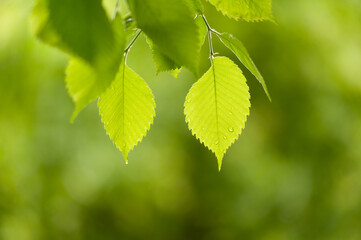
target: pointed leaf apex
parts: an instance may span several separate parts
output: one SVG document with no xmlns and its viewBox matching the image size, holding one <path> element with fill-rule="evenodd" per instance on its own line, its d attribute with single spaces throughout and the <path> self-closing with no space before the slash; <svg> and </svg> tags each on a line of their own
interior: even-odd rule
<svg viewBox="0 0 361 240">
<path fill-rule="evenodd" d="M 267 86 L 264 84 L 264 90 L 266 94 L 269 101 L 272 102 L 272 99 L 268 90 Z"/>
<path fill-rule="evenodd" d="M 122 154 L 126 165 L 128 165 L 128 155 L 129 151 L 122 151 Z"/>
<path fill-rule="evenodd" d="M 74 113 L 73 113 L 70 119 L 70 124 L 74 124 L 75 119 L 77 115 Z"/>
<path fill-rule="evenodd" d="M 72 114 L 70 121 L 71 124 L 73 124 L 79 113 L 82 109 L 79 109 L 78 105 L 77 104 Z"/>
<path fill-rule="evenodd" d="M 217 157 L 218 163 L 218 170 L 220 173 L 222 165 L 223 156 L 221 157 Z"/>
</svg>

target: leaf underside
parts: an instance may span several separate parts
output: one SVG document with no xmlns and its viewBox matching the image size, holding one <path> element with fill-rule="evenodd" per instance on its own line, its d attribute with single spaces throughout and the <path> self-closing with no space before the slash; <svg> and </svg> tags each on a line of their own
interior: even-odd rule
<svg viewBox="0 0 361 240">
<path fill-rule="evenodd" d="M 68 92 L 76 106 L 71 119 L 71 122 L 73 122 L 78 113 L 88 104 L 100 96 L 110 85 L 114 79 L 123 57 L 123 51 L 125 43 L 125 36 L 121 17 L 118 15 L 112 23 L 115 37 L 117 43 L 114 48 L 112 55 L 107 56 L 102 58 L 104 68 L 95 68 L 86 62 L 79 58 L 74 57 L 70 59 L 66 72 L 66 76 L 65 81 Z"/>
<path fill-rule="evenodd" d="M 228 33 L 224 33 L 220 34 L 217 34 L 217 35 L 223 44 L 233 52 L 244 66 L 253 74 L 260 83 L 262 86 L 266 94 L 271 102 L 271 98 L 265 81 L 263 77 L 257 68 L 250 56 L 247 50 L 244 46 L 243 43 L 232 35 Z"/>
<path fill-rule="evenodd" d="M 203 13 L 204 9 L 203 4 L 202 6 L 201 0 L 184 0 L 189 6 L 193 13 L 194 12 L 195 14 L 199 14 Z"/>
<path fill-rule="evenodd" d="M 153 43 L 148 37 L 147 41 L 150 48 L 152 52 L 153 61 L 154 61 L 156 69 L 156 73 L 157 75 L 161 72 L 168 72 L 172 74 L 176 79 L 182 67 L 177 64 L 170 58 L 166 55 L 162 53 L 158 46 Z"/>
<path fill-rule="evenodd" d="M 155 64 L 156 68 L 156 73 L 158 74 L 161 72 L 168 72 L 174 76 L 176 79 L 181 70 L 181 66 L 176 63 L 170 58 L 166 55 L 162 53 L 162 52 L 157 45 L 155 45 L 149 37 L 147 37 L 147 41 L 150 48 L 152 52 L 153 60 Z M 201 47 L 204 43 L 207 35 L 207 29 L 201 17 L 197 17 L 194 22 L 198 25 L 199 31 L 199 37 L 200 45 Z"/>
<path fill-rule="evenodd" d="M 183 1 L 177 0 L 161 0 L 157 1 L 151 0 L 128 0 L 129 5 L 135 19 L 138 27 L 144 31 L 145 33 L 159 49 L 164 54 L 174 61 L 177 65 L 186 67 L 197 75 L 200 50 L 200 38 L 201 38 L 198 27 L 194 20 L 195 15 L 190 8 L 188 4 Z"/>
<path fill-rule="evenodd" d="M 272 0 L 208 0 L 211 4 L 215 6 L 217 10 L 222 12 L 225 15 L 229 17 L 237 20 L 242 19 L 246 21 L 259 21 L 268 20 L 273 21 L 272 8 Z"/>
<path fill-rule="evenodd" d="M 222 159 L 227 150 L 235 141 L 241 133 L 245 125 L 246 119 L 249 114 L 250 102 L 250 98 L 249 89 L 246 83 L 246 80 L 238 66 L 229 59 L 225 57 L 215 57 L 212 61 L 212 66 L 191 88 L 186 98 L 185 105 L 185 115 L 189 128 L 198 139 L 215 154 L 218 160 L 219 171 L 221 169 Z"/>
<path fill-rule="evenodd" d="M 98 102 L 99 112 L 103 123 L 107 133 L 113 142 L 122 153 L 127 163 L 128 154 L 146 134 L 149 129 L 155 115 L 155 106 L 154 97 L 150 89 L 144 80 L 126 65 L 124 61 L 123 61 L 115 80 L 109 89 L 101 95 Z"/>
<path fill-rule="evenodd" d="M 116 43 L 110 22 L 105 11 L 102 6 L 101 0 L 94 0 L 90 1 L 86 0 L 38 0 L 32 15 L 32 22 L 36 32 L 37 37 L 41 39 L 42 41 L 71 55 L 79 58 L 96 68 L 102 67 L 102 63 L 101 58 L 114 54 L 113 51 Z"/>
</svg>

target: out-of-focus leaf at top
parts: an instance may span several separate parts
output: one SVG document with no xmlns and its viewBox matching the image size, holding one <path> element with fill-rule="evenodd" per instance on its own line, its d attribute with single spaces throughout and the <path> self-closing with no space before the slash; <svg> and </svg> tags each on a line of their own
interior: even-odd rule
<svg viewBox="0 0 361 240">
<path fill-rule="evenodd" d="M 108 64 L 108 68 L 105 69 L 101 68 L 95 68 L 80 58 L 73 57 L 70 61 L 69 65 L 66 71 L 66 86 L 71 97 L 76 106 L 72 118 L 72 122 L 77 115 L 85 106 L 98 97 L 109 87 L 112 81 L 113 81 L 118 70 L 123 57 L 124 46 L 125 44 L 124 30 L 121 17 L 118 14 L 112 23 L 112 26 L 116 42 L 113 55 L 101 59 Z"/>
<path fill-rule="evenodd" d="M 155 64 L 156 69 L 156 73 L 158 74 L 161 72 L 169 71 L 174 77 L 177 77 L 179 72 L 180 72 L 181 67 L 166 55 L 161 52 L 158 46 L 153 43 L 148 37 L 147 41 L 150 48 L 152 52 L 153 60 Z"/>
<path fill-rule="evenodd" d="M 205 24 L 203 19 L 201 18 L 203 17 L 198 16 L 195 20 L 197 25 L 198 25 L 200 33 L 199 36 L 200 34 L 200 41 L 202 47 L 204 43 L 208 33 L 208 30 Z"/>
<path fill-rule="evenodd" d="M 272 0 L 207 0 L 225 15 L 231 18 L 237 19 L 242 19 L 246 21 L 258 21 L 269 20 L 273 21 L 272 8 Z"/>
<path fill-rule="evenodd" d="M 203 13 L 204 9 L 204 7 L 201 2 L 200 0 L 185 0 L 186 3 L 189 4 L 190 7 L 192 11 L 193 11 L 197 14 L 199 14 Z"/>
<path fill-rule="evenodd" d="M 107 69 L 114 59 L 114 55 L 119 54 L 113 51 L 117 48 L 117 41 L 110 22 L 105 11 L 102 6 L 101 0 L 61 0 L 38 0 L 33 12 L 32 19 L 33 26 L 37 36 L 44 42 L 58 48 L 67 53 L 83 60 L 88 63 L 93 67 L 103 69 Z"/>
<path fill-rule="evenodd" d="M 152 0 L 129 0 L 128 2 L 138 27 L 144 31 L 145 33 L 159 49 L 164 54 L 174 61 L 178 65 L 186 67 L 196 74 L 198 71 L 198 67 L 200 47 L 200 33 L 198 26 L 194 20 L 195 14 L 193 14 L 188 4 L 182 0 L 160 0 L 156 1 Z"/>
</svg>

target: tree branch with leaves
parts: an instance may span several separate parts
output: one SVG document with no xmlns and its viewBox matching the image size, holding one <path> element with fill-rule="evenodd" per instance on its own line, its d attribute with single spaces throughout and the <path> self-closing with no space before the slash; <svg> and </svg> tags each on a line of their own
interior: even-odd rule
<svg viewBox="0 0 361 240">
<path fill-rule="evenodd" d="M 262 85 L 269 99 L 271 99 L 264 80 L 241 41 L 228 33 L 221 33 L 211 27 L 206 19 L 203 5 L 200 0 L 119 0 L 114 2 L 115 6 L 113 17 L 110 19 L 103 8 L 101 0 L 37 0 L 32 17 L 35 34 L 43 42 L 57 48 L 71 56 L 66 72 L 66 87 L 76 106 L 71 121 L 75 119 L 79 112 L 91 102 L 98 99 L 99 112 L 107 133 L 128 163 L 128 153 L 143 139 L 153 122 L 155 115 L 155 104 L 154 97 L 147 83 L 127 65 L 126 60 L 129 51 L 140 34 L 144 34 L 151 49 L 157 73 L 167 71 L 176 77 L 183 67 L 199 76 L 200 49 L 208 36 L 208 41 L 211 67 L 191 88 L 186 98 L 184 113 L 190 130 L 198 139 L 216 155 L 220 171 L 223 157 L 227 150 L 237 139 L 244 129 L 251 104 L 249 90 L 246 79 L 238 66 L 227 57 L 215 56 L 212 41 L 215 34 L 222 43 L 234 53 L 239 60 L 256 78 Z M 218 10 L 230 18 L 252 22 L 266 20 L 273 21 L 271 6 L 271 0 L 207 0 Z M 131 42 L 126 47 L 126 40 L 133 35 Z"/>
</svg>

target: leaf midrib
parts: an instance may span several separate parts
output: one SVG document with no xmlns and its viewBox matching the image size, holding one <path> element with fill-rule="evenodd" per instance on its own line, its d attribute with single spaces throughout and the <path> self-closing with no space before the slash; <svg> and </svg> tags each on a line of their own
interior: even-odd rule
<svg viewBox="0 0 361 240">
<path fill-rule="evenodd" d="M 123 104 L 122 111 L 122 130 L 123 132 L 122 137 L 123 142 L 122 144 L 124 148 L 126 148 L 125 133 L 125 114 L 124 116 L 125 110 L 125 67 L 126 69 L 125 59 L 122 64 L 123 64 L 122 79 L 122 86 L 123 90 L 122 99 L 122 106 Z M 123 149 L 123 151 L 126 151 L 126 149 Z"/>
<path fill-rule="evenodd" d="M 215 69 L 214 60 L 213 56 L 211 56 L 211 60 L 213 76 L 214 89 L 215 99 L 216 117 L 217 136 L 217 143 L 219 143 L 215 145 L 217 145 L 218 153 L 220 150 L 220 144 L 219 129 L 219 124 L 218 109 L 217 92 L 216 80 L 216 76 Z M 217 157 L 218 159 L 218 156 Z"/>
</svg>

